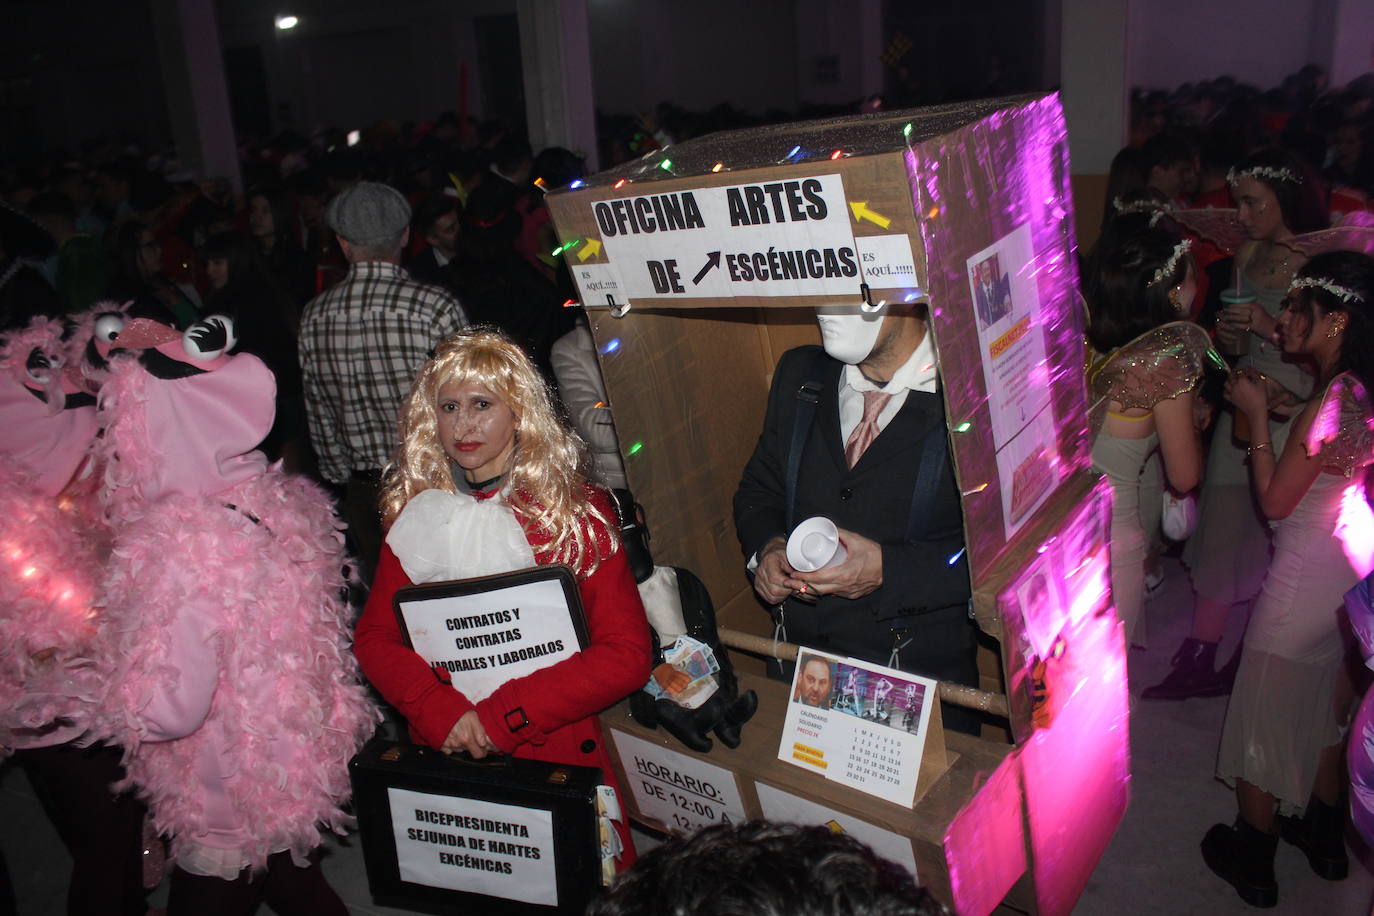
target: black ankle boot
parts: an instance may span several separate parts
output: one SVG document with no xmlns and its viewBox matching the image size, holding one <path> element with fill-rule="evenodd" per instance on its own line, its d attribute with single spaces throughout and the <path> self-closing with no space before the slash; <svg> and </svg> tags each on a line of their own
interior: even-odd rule
<svg viewBox="0 0 1374 916">
<path fill-rule="evenodd" d="M 1214 669 L 1214 665 L 1218 644 L 1187 638 L 1171 660 L 1174 668 L 1161 683 L 1145 689 L 1140 696 L 1144 699 L 1180 700 L 1194 697 L 1216 697 L 1228 692 Z"/>
<path fill-rule="evenodd" d="M 1313 871 L 1321 878 L 1331 881 L 1344 880 L 1348 874 L 1349 861 L 1344 840 L 1345 811 L 1343 807 L 1329 805 L 1312 796 L 1302 818 L 1284 816 L 1277 818 L 1280 836 L 1288 843 L 1297 847 L 1304 852 Z"/>
<path fill-rule="evenodd" d="M 1205 862 L 1212 871 L 1231 885 L 1245 902 L 1255 907 L 1271 908 L 1277 905 L 1278 890 L 1273 866 L 1278 839 L 1277 834 L 1266 834 L 1257 830 L 1238 817 L 1234 826 L 1214 825 L 1208 832 L 1200 845 Z"/>
</svg>

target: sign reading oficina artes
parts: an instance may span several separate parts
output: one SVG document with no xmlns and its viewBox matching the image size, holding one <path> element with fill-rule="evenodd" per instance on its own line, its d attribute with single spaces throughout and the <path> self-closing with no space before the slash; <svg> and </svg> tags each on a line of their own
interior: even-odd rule
<svg viewBox="0 0 1374 916">
<path fill-rule="evenodd" d="M 753 296 L 855 295 L 865 278 L 865 250 L 883 248 L 889 237 L 855 238 L 851 222 L 866 212 L 847 203 L 841 175 L 833 174 L 731 186 L 645 193 L 594 202 L 590 205 L 600 236 L 599 240 L 579 240 L 567 253 L 587 302 L 603 303 L 608 292 L 625 298 L 705 298 Z M 894 269 L 885 249 L 883 261 L 886 272 L 909 272 L 910 277 L 886 276 L 872 286 L 894 286 L 917 282 L 908 244 Z M 587 257 L 603 246 L 610 264 L 586 263 Z"/>
</svg>

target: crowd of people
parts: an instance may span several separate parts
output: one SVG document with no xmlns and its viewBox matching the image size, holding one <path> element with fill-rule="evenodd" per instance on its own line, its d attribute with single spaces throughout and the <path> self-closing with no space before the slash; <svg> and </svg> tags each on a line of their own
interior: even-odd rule
<svg viewBox="0 0 1374 916">
<path fill-rule="evenodd" d="M 1147 701 L 1230 694 L 1216 775 L 1236 790 L 1238 812 L 1233 825 L 1217 824 L 1202 840 L 1202 857 L 1252 906 L 1273 907 L 1279 898 L 1273 865 L 1279 837 L 1303 851 L 1316 874 L 1333 881 L 1346 877 L 1346 731 L 1369 678 L 1352 632 L 1363 632 L 1370 605 L 1345 597 L 1374 570 L 1374 519 L 1365 490 L 1365 470 L 1374 460 L 1374 261 L 1373 76 L 1332 92 L 1310 67 L 1269 94 L 1221 80 L 1137 98 L 1136 140 L 1114 160 L 1102 236 L 1083 260 L 1094 464 L 1111 482 L 1113 494 L 1111 557 L 1113 596 L 1133 648 L 1148 646 L 1146 597 L 1160 579 L 1163 521 L 1180 541 L 1194 596 L 1192 627 L 1164 680 L 1141 691 Z M 1218 667 L 1217 649 L 1232 614 L 1249 611 L 1243 641 L 1232 659 Z M 1359 786 L 1373 765 L 1363 741 L 1351 741 L 1349 764 Z"/>
<path fill-rule="evenodd" d="M 63 579 L 8 545 L 0 695 L 12 708 L 0 744 L 15 748 L 74 858 L 71 912 L 144 912 L 145 819 L 170 842 L 171 913 L 248 912 L 262 899 L 281 912 L 343 912 L 318 867 L 319 824 L 342 828 L 347 763 L 379 719 L 363 678 L 404 718 L 413 739 L 446 752 L 612 767 L 595 714 L 648 682 L 655 649 L 620 530 L 635 519 L 589 331 L 579 317 L 542 195 L 582 177 L 582 162 L 565 149 L 534 152 L 516 135 L 443 117 L 428 126 L 377 126 L 356 147 L 328 134 L 243 147 L 246 194 L 95 143 L 84 158 L 0 171 L 0 413 L 8 422 L 5 534 L 81 562 L 83 575 Z M 1192 632 L 1151 701 L 1232 693 L 1217 772 L 1237 789 L 1238 818 L 1204 838 L 1205 861 L 1252 905 L 1273 906 L 1278 836 L 1299 847 L 1322 877 L 1344 878 L 1345 730 L 1364 683 L 1342 625 L 1343 596 L 1374 570 L 1363 470 L 1374 460 L 1374 241 L 1364 241 L 1374 179 L 1374 78 L 1333 91 L 1310 69 L 1269 94 L 1221 80 L 1135 98 L 1131 144 L 1114 160 L 1103 232 L 1082 259 L 1094 464 L 1112 483 L 1111 585 L 1129 643 L 1147 644 L 1148 596 L 1161 578 L 1162 514 L 1197 510 L 1183 553 L 1196 597 Z M 801 641 L 951 681 L 977 684 L 966 560 L 960 512 L 944 440 L 932 345 L 919 305 L 895 305 L 878 315 L 822 315 L 822 347 L 791 351 L 779 365 L 765 429 L 736 496 L 736 521 L 756 591 Z M 586 648 L 478 699 L 409 648 L 392 607 L 400 588 L 556 563 L 572 568 L 588 624 Z M 784 546 L 794 516 L 834 517 L 850 556 L 837 570 L 793 570 Z M 623 159 L 711 122 L 665 108 L 660 118 L 616 125 L 609 155 Z M 640 912 L 696 847 L 650 856 L 600 911 Z M 897 437 L 881 435 L 894 422 L 937 470 L 924 492 L 914 482 L 916 460 L 861 477 Z M 369 598 L 354 631 L 338 531 L 345 529 Z M 700 841 L 760 851 L 776 840 L 825 845 L 761 826 Z M 1231 613 L 1254 602 L 1241 652 L 1218 670 L 1216 650 Z M 812 383 L 835 429 L 798 428 L 796 389 Z M 55 628 L 50 611 L 100 592 L 102 612 Z M 608 843 L 614 870 L 630 870 L 634 845 L 622 817 Z M 875 874 L 900 898 L 934 906 L 878 863 Z M 949 709 L 948 726 L 976 733 L 978 717 Z M 1374 774 L 1353 744 L 1352 770 Z M 919 623 L 927 639 L 898 639 Z"/>
</svg>

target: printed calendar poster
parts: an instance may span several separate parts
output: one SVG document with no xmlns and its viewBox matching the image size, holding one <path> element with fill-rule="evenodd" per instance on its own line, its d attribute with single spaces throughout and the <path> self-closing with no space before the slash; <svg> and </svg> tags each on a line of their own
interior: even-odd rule
<svg viewBox="0 0 1374 916">
<path fill-rule="evenodd" d="M 834 656 L 804 648 L 799 653 L 778 756 L 781 760 L 902 806 L 912 807 L 932 704 L 938 701 L 937 681 L 854 659 Z"/>
</svg>

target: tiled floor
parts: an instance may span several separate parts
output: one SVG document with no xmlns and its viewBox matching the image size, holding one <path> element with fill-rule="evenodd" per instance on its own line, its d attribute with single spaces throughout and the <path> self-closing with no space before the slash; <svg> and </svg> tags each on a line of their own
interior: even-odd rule
<svg viewBox="0 0 1374 916">
<path fill-rule="evenodd" d="M 1204 867 L 1196 846 L 1209 825 L 1234 817 L 1233 794 L 1211 776 L 1226 699 L 1220 698 L 1177 703 L 1137 702 L 1132 721 L 1133 768 L 1132 805 L 1075 911 L 1081 914 L 1237 914 L 1253 912 Z M 0 842 L 15 886 L 20 916 L 62 914 L 65 876 L 70 865 L 59 841 L 33 798 L 22 772 L 12 766 L 0 770 Z M 1296 850 L 1281 845 L 1277 862 L 1280 886 L 1279 914 L 1338 916 L 1368 914 L 1374 895 L 1374 873 L 1357 863 L 1346 881 L 1332 884 L 1316 878 Z M 1168 670 L 1169 658 L 1186 631 L 1192 603 L 1185 575 L 1172 563 L 1164 594 L 1148 604 L 1150 650 L 1131 653 L 1133 692 L 1158 681 Z M 329 879 L 355 914 L 398 914 L 404 911 L 374 905 L 369 897 L 360 848 L 354 841 L 331 842 L 324 866 Z M 1242 624 L 1235 620 L 1221 655 L 1228 658 Z M 151 898 L 161 903 L 165 889 Z"/>
</svg>

